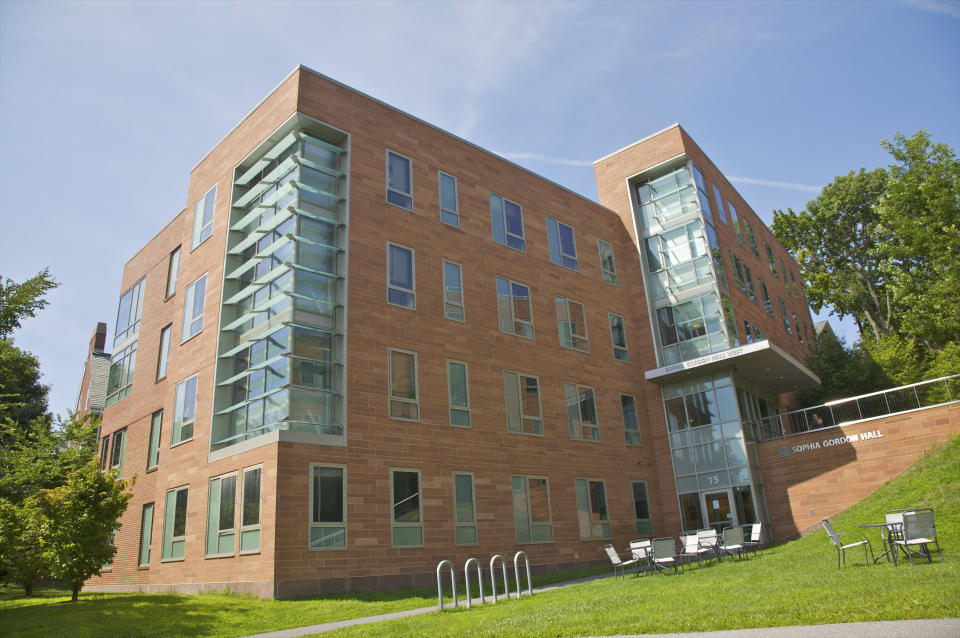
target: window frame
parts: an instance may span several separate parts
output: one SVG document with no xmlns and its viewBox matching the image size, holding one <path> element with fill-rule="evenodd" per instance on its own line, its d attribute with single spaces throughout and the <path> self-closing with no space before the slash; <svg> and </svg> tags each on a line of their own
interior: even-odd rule
<svg viewBox="0 0 960 638">
<path fill-rule="evenodd" d="M 763 243 L 767 257 L 769 267 L 774 277 L 779 278 L 779 273 L 776 266 L 776 261 L 772 250 L 768 242 L 764 241 Z"/>
<path fill-rule="evenodd" d="M 100 458 L 99 463 L 101 472 L 107 471 L 109 464 L 109 449 L 111 434 L 106 434 L 100 438 Z"/>
<path fill-rule="evenodd" d="M 457 177 L 445 171 L 438 169 L 438 200 L 441 222 L 454 228 L 460 228 L 459 199 L 459 194 L 458 181 Z M 443 189 L 444 177 L 452 179 L 453 188 L 454 208 L 452 209 L 444 206 Z M 455 223 L 447 220 L 444 216 L 452 216 Z"/>
<path fill-rule="evenodd" d="M 391 509 L 390 513 L 391 529 L 391 548 L 416 548 L 425 546 L 423 512 L 423 486 L 422 473 L 420 469 L 412 468 L 390 467 L 390 497 Z M 397 504 L 395 501 L 395 486 L 394 477 L 396 472 L 410 473 L 417 474 L 418 520 L 417 522 L 398 522 L 395 518 L 395 512 Z M 399 528 L 404 529 L 420 528 L 420 544 L 396 544 L 395 539 L 395 530 Z"/>
<path fill-rule="evenodd" d="M 114 351 L 118 351 L 120 344 L 125 345 L 138 334 L 142 315 L 146 277 L 144 276 L 122 293 L 118 302 L 117 320 L 115 324 Z M 123 308 L 123 301 L 129 294 L 131 301 L 128 306 L 123 331 L 120 330 L 120 319 Z"/>
<path fill-rule="evenodd" d="M 416 277 L 415 250 L 409 247 L 388 240 L 386 243 L 386 282 L 387 286 L 386 297 L 387 304 L 389 305 L 414 311 L 416 310 Z M 409 252 L 410 258 L 410 274 L 411 288 L 407 289 L 392 283 L 392 268 L 393 264 L 391 256 L 392 254 L 391 248 L 395 248 Z M 391 301 L 390 296 L 391 290 L 395 290 L 401 293 L 411 296 L 411 305 L 405 305 Z"/>
<path fill-rule="evenodd" d="M 529 436 L 544 437 L 542 402 L 540 387 L 540 381 L 537 376 L 509 370 L 504 370 L 505 409 L 508 433 Z M 511 414 L 507 411 L 509 407 L 506 388 L 508 381 L 508 375 L 514 375 L 515 385 L 517 393 L 519 410 L 516 416 L 520 429 L 511 429 Z M 538 412 L 536 416 L 524 413 L 524 403 L 523 399 L 526 386 L 524 379 L 533 379 L 537 387 L 537 402 Z M 524 420 L 532 421 L 534 427 L 530 433 L 524 430 Z M 539 424 L 539 432 L 537 432 L 537 424 Z"/>
<path fill-rule="evenodd" d="M 391 205 L 400 208 L 409 212 L 413 212 L 413 200 L 414 185 L 412 159 L 407 156 L 386 147 L 385 152 L 385 201 Z M 391 185 L 390 172 L 390 161 L 391 155 L 406 160 L 409 182 L 409 192 L 402 191 L 398 188 Z M 405 206 L 390 199 L 391 192 L 395 193 L 400 197 L 409 199 L 409 206 Z"/>
<path fill-rule="evenodd" d="M 443 258 L 442 263 L 443 294 L 444 314 L 444 318 L 461 323 L 465 323 L 465 301 L 463 281 L 463 268 L 461 263 L 449 259 Z M 450 301 L 448 298 L 447 264 L 448 265 L 456 267 L 458 273 L 460 297 L 460 302 Z M 459 307 L 461 317 L 452 316 L 448 311 L 448 305 L 455 307 Z"/>
<path fill-rule="evenodd" d="M 548 476 L 540 475 L 511 475 L 511 501 L 514 517 L 514 523 L 515 543 L 520 544 L 543 544 L 556 542 L 553 527 L 549 480 Z M 532 519 L 532 509 L 530 499 L 530 479 L 543 481 L 546 488 L 546 499 L 548 518 L 547 522 L 534 523 Z M 513 491 L 513 478 L 519 478 L 523 481 L 524 491 L 524 499 L 526 503 L 527 531 L 530 540 L 518 540 L 517 535 L 516 502 Z M 533 540 L 534 536 L 533 531 L 534 525 L 550 528 L 550 540 Z"/>
<path fill-rule="evenodd" d="M 188 285 L 185 291 L 185 299 L 182 323 L 181 336 L 181 344 L 185 343 L 203 332 L 203 328 L 205 311 L 205 299 L 207 291 L 207 274 L 206 272 Z M 194 313 L 196 310 L 196 287 L 202 279 L 203 283 L 203 294 L 201 297 L 202 301 L 199 314 L 191 314 L 188 320 L 188 312 Z M 199 318 L 199 327 L 193 333 L 193 325 Z M 192 332 L 187 336 L 188 330 Z"/>
<path fill-rule="evenodd" d="M 469 378 L 468 363 L 461 361 L 447 358 L 446 363 L 449 415 L 450 426 L 468 429 L 472 427 L 471 418 L 471 410 L 469 392 Z M 453 387 L 451 371 L 451 365 L 458 365 L 463 367 L 465 405 L 454 405 L 453 398 Z M 457 424 L 453 422 L 453 412 L 456 411 L 466 414 L 466 424 Z"/>
<path fill-rule="evenodd" d="M 158 358 L 155 381 L 159 381 L 167 377 L 168 369 L 170 346 L 170 342 L 172 338 L 172 322 L 161 328 L 158 350 Z"/>
<path fill-rule="evenodd" d="M 191 242 L 191 252 L 201 245 L 212 236 L 212 231 L 215 217 L 215 213 L 217 189 L 217 184 L 214 184 L 203 196 L 198 199 L 195 205 L 193 228 Z M 208 222 L 203 222 L 207 212 L 207 201 L 210 197 L 210 218 Z"/>
<path fill-rule="evenodd" d="M 635 522 L 638 535 L 644 537 L 653 537 L 652 517 L 650 505 L 649 494 L 647 487 L 647 481 L 636 479 L 631 481 L 631 497 L 634 505 L 633 509 Z M 637 503 L 635 485 L 640 485 L 643 489 L 643 502 L 646 508 L 647 518 L 637 517 Z M 649 533 L 647 533 L 646 528 L 641 529 L 641 524 L 649 525 Z"/>
<path fill-rule="evenodd" d="M 548 240 L 548 245 L 551 262 L 555 264 L 579 273 L 579 264 L 576 247 L 575 230 L 573 226 L 560 221 L 554 217 L 547 216 L 546 221 Z M 569 251 L 570 247 L 564 247 L 562 230 L 561 226 L 569 230 L 570 236 L 573 243 L 572 250 L 572 255 Z M 564 262 L 569 259 L 572 265 Z"/>
<path fill-rule="evenodd" d="M 717 184 L 712 182 L 711 184 L 713 191 L 716 206 L 719 212 L 718 216 L 724 224 L 729 225 L 727 214 L 723 199 Z"/>
<path fill-rule="evenodd" d="M 193 440 L 196 427 L 197 397 L 199 386 L 199 373 L 195 373 L 177 383 L 175 390 L 175 394 L 173 424 L 171 435 L 171 448 Z M 193 412 L 192 419 L 185 423 L 182 419 L 183 415 L 178 413 L 178 408 L 185 407 L 186 397 L 186 393 L 189 382 L 195 378 L 193 397 Z M 178 397 L 180 386 L 184 386 L 184 393 L 183 397 L 184 405 L 178 404 Z M 190 432 L 189 437 L 184 438 L 182 433 L 186 426 L 190 426 Z M 178 415 L 181 420 L 178 426 Z"/>
<path fill-rule="evenodd" d="M 759 276 L 758 279 L 761 296 L 761 301 L 765 311 L 769 316 L 774 317 L 774 313 L 771 299 L 767 285 Z"/>
<path fill-rule="evenodd" d="M 189 511 L 189 484 L 179 486 L 165 490 L 165 498 L 163 534 L 161 556 L 161 563 L 168 562 L 178 562 L 186 560 L 186 541 L 187 537 L 186 530 Z M 184 533 L 178 536 L 174 535 L 176 522 L 176 505 L 180 491 L 188 493 L 185 499 L 183 518 L 184 518 Z M 182 543 L 183 551 L 183 556 L 176 556 L 168 555 L 168 548 L 171 555 L 173 552 L 175 543 Z M 168 517 L 171 494 L 175 497 L 173 499 L 174 509 L 172 518 Z M 168 518 L 171 520 L 170 538 L 167 538 L 167 528 Z"/>
<path fill-rule="evenodd" d="M 598 238 L 598 251 L 600 262 L 602 277 L 604 282 L 617 287 L 619 283 L 616 267 L 613 245 L 605 240 Z M 605 245 L 609 250 L 609 257 L 611 269 L 606 268 L 604 256 L 604 249 Z"/>
<path fill-rule="evenodd" d="M 630 364 L 629 351 L 627 342 L 624 317 L 614 312 L 608 311 L 608 319 L 610 330 L 614 361 Z M 614 324 L 615 318 L 619 320 L 621 333 L 623 338 L 623 345 L 618 345 L 615 337 Z M 622 356 L 617 355 L 622 352 Z"/>
<path fill-rule="evenodd" d="M 238 519 L 240 541 L 237 547 L 237 555 L 247 555 L 259 553 L 261 544 L 263 492 L 263 463 L 242 468 L 240 475 L 240 484 L 238 508 L 239 512 L 239 521 Z M 257 523 L 245 524 L 246 486 L 246 475 L 253 472 L 259 472 L 258 489 Z M 244 533 L 258 531 L 256 549 L 244 549 Z"/>
<path fill-rule="evenodd" d="M 597 396 L 594 388 L 574 382 L 564 382 L 564 394 L 567 411 L 568 424 L 570 431 L 570 439 L 589 442 L 600 442 L 600 436 L 599 416 L 597 409 Z M 594 423 L 584 422 L 582 397 L 589 392 L 593 406 Z M 576 394 L 576 420 L 571 413 L 571 388 Z M 590 431 L 595 436 L 589 437 L 584 435 L 585 429 Z"/>
<path fill-rule="evenodd" d="M 109 469 L 118 468 L 118 475 L 122 474 L 123 464 L 125 453 L 125 448 L 127 437 L 127 428 L 125 427 L 111 433 L 111 452 L 110 456 Z M 120 442 L 119 449 L 119 456 L 117 450 L 117 445 L 118 437 Z"/>
<path fill-rule="evenodd" d="M 490 196 L 491 231 L 492 237 L 494 242 L 507 247 L 526 253 L 525 227 L 522 206 L 516 202 L 491 191 Z M 507 230 L 507 203 L 512 204 L 518 208 L 520 219 L 521 234 L 518 235 Z M 503 242 L 497 238 L 496 231 L 497 227 L 494 223 L 494 211 L 493 204 L 494 198 L 500 199 L 500 226 L 503 230 Z M 512 237 L 520 247 L 509 244 Z"/>
<path fill-rule="evenodd" d="M 530 286 L 521 282 L 497 275 L 496 276 L 496 287 L 499 328 L 501 332 L 527 339 L 535 340 L 535 329 L 533 317 L 532 290 Z M 521 286 L 525 288 L 528 296 L 526 302 L 529 309 L 529 321 L 522 319 L 517 319 L 516 308 L 516 300 L 519 297 L 514 297 L 514 286 Z M 500 280 L 506 282 L 509 295 L 509 305 L 510 317 L 502 317 L 500 300 L 501 296 L 500 289 Z M 504 329 L 504 324 L 506 320 L 513 329 L 519 323 L 522 327 L 529 326 L 530 332 L 529 336 L 521 332 L 509 331 Z"/>
<path fill-rule="evenodd" d="M 611 522 L 607 502 L 605 480 L 596 478 L 574 477 L 574 482 L 580 540 L 598 540 L 611 538 Z M 602 486 L 603 494 L 603 509 L 606 519 L 600 519 L 600 523 L 595 523 L 592 518 L 594 510 L 593 496 L 590 483 L 598 483 Z M 581 499 L 577 488 L 580 481 L 585 484 L 587 500 L 585 513 L 589 516 L 589 532 L 584 535 L 584 521 L 581 515 Z M 600 530 L 599 534 L 595 533 L 595 529 L 598 525 Z M 606 534 L 602 533 L 604 525 L 606 526 Z"/>
<path fill-rule="evenodd" d="M 460 471 L 452 471 L 452 478 L 453 506 L 454 531 L 454 537 L 455 545 L 460 546 L 475 546 L 479 544 L 478 526 L 478 522 L 476 502 L 476 484 L 474 472 Z M 470 479 L 470 490 L 471 504 L 473 521 L 460 521 L 457 496 L 457 476 L 468 476 Z M 464 528 L 472 528 L 475 542 L 461 542 L 457 536 L 457 531 Z"/>
<path fill-rule="evenodd" d="M 162 437 L 162 421 L 163 409 L 151 413 L 151 424 L 148 442 L 147 461 L 146 471 L 151 471 L 156 469 L 159 464 L 159 454 Z"/>
<path fill-rule="evenodd" d="M 643 447 L 642 435 L 639 426 L 639 414 L 636 405 L 636 397 L 633 395 L 619 392 L 622 421 L 624 426 L 625 439 L 626 445 L 633 447 Z M 634 427 L 630 427 L 627 421 L 627 414 L 624 402 L 625 398 L 629 399 L 633 406 L 633 415 L 636 422 Z M 635 435 L 635 441 L 631 441 L 631 435 Z"/>
<path fill-rule="evenodd" d="M 779 304 L 781 312 L 783 324 L 785 329 L 787 333 L 792 335 L 792 330 L 790 325 L 789 318 L 787 312 L 787 308 L 782 298 L 778 298 Z"/>
<path fill-rule="evenodd" d="M 152 535 L 155 510 L 155 502 L 143 503 L 141 515 L 140 537 L 138 547 L 139 547 L 137 569 L 148 569 L 150 563 L 152 547 Z M 149 525 L 147 522 L 147 511 L 149 507 Z M 144 552 L 146 555 L 146 560 L 144 560 Z"/>
<path fill-rule="evenodd" d="M 204 558 L 211 558 L 234 557 L 237 552 L 237 528 L 238 498 L 239 494 L 238 485 L 238 471 L 233 471 L 208 478 L 207 523 Z M 233 479 L 234 487 L 233 501 L 232 506 L 233 511 L 232 526 L 228 528 L 221 528 L 220 520 L 224 512 L 223 489 L 223 483 L 224 479 Z M 221 537 L 232 536 L 232 550 L 228 552 L 218 552 Z M 217 500 L 218 508 L 215 514 L 210 511 L 213 500 L 213 489 L 214 481 L 218 483 L 218 493 Z M 216 547 L 211 548 L 211 537 L 213 533 L 211 526 L 216 523 Z"/>
<path fill-rule="evenodd" d="M 348 550 L 348 535 L 347 520 L 348 516 L 347 497 L 347 466 L 343 464 L 312 462 L 309 465 L 309 496 L 307 526 L 307 549 L 313 551 Z M 314 477 L 316 469 L 332 469 L 340 471 L 341 489 L 341 522 L 313 521 L 317 512 L 314 511 L 315 495 L 315 482 Z M 342 529 L 343 544 L 314 546 L 311 536 L 313 528 L 333 528 Z M 321 541 L 327 537 L 321 537 Z"/>
<path fill-rule="evenodd" d="M 393 347 L 388 347 L 388 415 L 390 419 L 409 422 L 420 422 L 419 399 L 419 387 L 420 389 L 419 376 L 418 355 L 416 352 Z M 393 352 L 407 355 L 411 355 L 413 359 L 414 373 L 413 377 L 414 385 L 414 398 L 410 399 L 399 397 L 395 397 L 393 393 Z M 415 406 L 417 418 L 410 418 L 393 415 L 393 403 L 395 401 L 405 404 L 411 404 Z"/>
<path fill-rule="evenodd" d="M 561 347 L 589 354 L 590 353 L 588 332 L 586 322 L 586 309 L 583 303 L 562 295 L 555 293 L 555 306 L 556 306 L 559 343 Z M 583 322 L 583 335 L 578 334 L 574 329 L 576 322 L 572 321 L 570 308 L 572 303 L 579 306 Z M 567 321 L 564 321 L 561 312 L 565 313 Z M 582 347 L 577 347 L 577 342 L 582 342 Z"/>
<path fill-rule="evenodd" d="M 181 247 L 179 244 L 175 249 L 170 252 L 168 259 L 168 265 L 167 278 L 165 290 L 165 300 L 175 295 L 178 279 L 179 263 L 181 252 Z"/>
</svg>

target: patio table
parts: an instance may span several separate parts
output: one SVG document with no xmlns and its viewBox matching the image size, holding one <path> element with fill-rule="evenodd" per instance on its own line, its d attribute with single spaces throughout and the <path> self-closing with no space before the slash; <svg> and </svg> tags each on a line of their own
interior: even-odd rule
<svg viewBox="0 0 960 638">
<path fill-rule="evenodd" d="M 901 524 L 884 522 L 885 523 L 880 523 L 862 524 L 858 526 L 861 528 L 881 528 L 881 539 L 885 550 L 882 554 L 875 556 L 874 563 L 878 562 L 882 557 L 887 556 L 889 562 L 889 554 L 895 550 L 892 544 L 888 544 L 883 534 L 882 528 L 888 528 L 891 533 L 896 533 Z"/>
</svg>

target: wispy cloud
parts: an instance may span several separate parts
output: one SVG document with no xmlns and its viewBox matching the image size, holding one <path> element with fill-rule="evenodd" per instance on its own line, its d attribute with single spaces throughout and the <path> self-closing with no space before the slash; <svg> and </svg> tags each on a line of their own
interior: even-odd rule
<svg viewBox="0 0 960 638">
<path fill-rule="evenodd" d="M 901 0 L 901 3 L 925 11 L 943 14 L 955 18 L 960 19 L 960 3 L 953 0 Z"/>
<path fill-rule="evenodd" d="M 591 167 L 594 162 L 587 160 L 569 159 L 553 157 L 539 154 L 522 152 L 504 152 L 496 154 L 507 159 L 516 161 L 523 160 L 530 160 L 559 165 L 576 166 Z"/>
<path fill-rule="evenodd" d="M 774 188 L 780 188 L 819 193 L 822 187 L 809 185 L 788 182 L 765 180 L 746 177 L 740 177 L 728 176 L 729 181 L 736 183 L 740 183 L 763 186 Z"/>
</svg>

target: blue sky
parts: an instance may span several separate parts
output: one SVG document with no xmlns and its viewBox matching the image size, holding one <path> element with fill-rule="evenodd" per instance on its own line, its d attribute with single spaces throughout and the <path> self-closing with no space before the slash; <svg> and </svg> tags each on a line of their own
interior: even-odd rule
<svg viewBox="0 0 960 638">
<path fill-rule="evenodd" d="M 14 335 L 17 344 L 39 356 L 55 413 L 74 405 L 89 337 L 97 321 L 107 321 L 112 336 L 123 264 L 184 207 L 189 170 L 298 64 L 303 64 L 487 148 L 595 200 L 592 161 L 679 120 L 767 223 L 776 208 L 800 208 L 837 174 L 889 164 L 879 140 L 925 127 L 936 140 L 960 147 L 960 2 L 945 0 L 845 2 L 315 2 L 228 3 L 218 2 L 29 2 L 0 0 L 0 274 L 21 281 L 48 265 L 62 285 L 49 296 L 51 305 Z"/>
</svg>

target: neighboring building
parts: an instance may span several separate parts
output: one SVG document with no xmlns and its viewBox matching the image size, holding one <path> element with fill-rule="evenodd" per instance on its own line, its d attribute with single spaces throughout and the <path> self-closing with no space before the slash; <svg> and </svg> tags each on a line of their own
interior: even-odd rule
<svg viewBox="0 0 960 638">
<path fill-rule="evenodd" d="M 111 568 L 87 583 L 91 589 L 231 589 L 278 597 L 429 583 L 438 561 L 524 550 L 542 570 L 596 563 L 603 545 L 640 536 L 675 536 L 681 529 L 768 520 L 756 440 L 771 430 L 775 411 L 790 407 L 790 392 L 818 381 L 801 363 L 812 341 L 798 267 L 708 158 L 677 124 L 595 163 L 600 205 L 437 128 L 300 66 L 192 169 L 187 206 L 128 262 L 124 272 L 101 444 L 102 464 L 136 479 Z"/>
<path fill-rule="evenodd" d="M 107 326 L 105 322 L 99 322 L 91 336 L 80 387 L 74 410 L 80 419 L 85 421 L 89 418 L 99 418 L 105 408 L 109 373 L 111 368 L 111 355 L 105 349 Z"/>
</svg>

